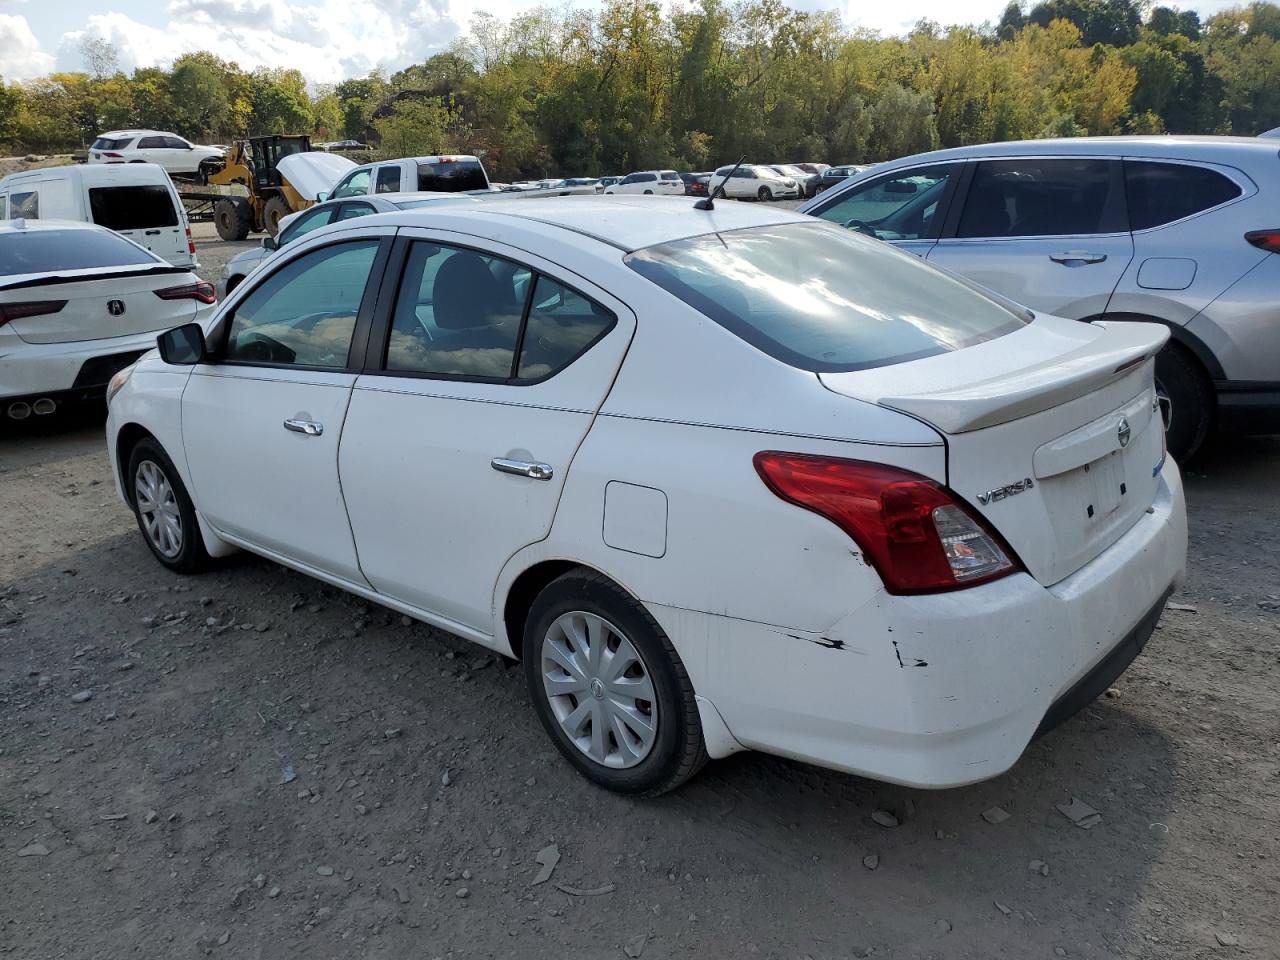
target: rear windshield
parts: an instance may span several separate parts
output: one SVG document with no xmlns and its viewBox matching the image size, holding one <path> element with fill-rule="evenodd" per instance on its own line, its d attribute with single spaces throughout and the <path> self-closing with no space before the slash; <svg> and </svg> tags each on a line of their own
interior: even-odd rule
<svg viewBox="0 0 1280 960">
<path fill-rule="evenodd" d="M 793 223 L 710 234 L 647 248 L 625 257 L 629 267 L 767 354 L 795 367 L 816 372 L 849 371 L 883 366 L 952 351 L 1013 332 L 1028 322 L 959 278 L 941 272 L 883 242 L 823 224 Z"/>
<path fill-rule="evenodd" d="M 458 192 L 476 190 L 489 190 L 489 184 L 485 171 L 479 160 L 471 159 L 419 163 L 418 168 L 418 191 Z"/>
<path fill-rule="evenodd" d="M 100 137 L 93 142 L 91 149 L 100 150 L 119 150 L 128 146 L 134 138 L 130 137 L 111 139 L 113 138 Z"/>
<path fill-rule="evenodd" d="M 179 221 L 175 202 L 168 188 L 162 184 L 89 188 L 89 196 L 93 222 L 113 230 L 133 230 L 177 226 Z"/>
<path fill-rule="evenodd" d="M 127 240 L 112 233 L 89 230 L 17 230 L 0 233 L 0 275 L 14 275 L 55 272 L 90 268 L 135 265 L 167 265 L 156 257 Z"/>
</svg>

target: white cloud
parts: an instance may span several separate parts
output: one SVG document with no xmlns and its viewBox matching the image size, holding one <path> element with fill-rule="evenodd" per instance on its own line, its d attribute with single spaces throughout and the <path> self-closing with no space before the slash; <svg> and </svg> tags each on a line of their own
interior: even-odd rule
<svg viewBox="0 0 1280 960">
<path fill-rule="evenodd" d="M 0 14 L 0 76 L 7 80 L 23 80 L 43 75 L 54 67 L 54 58 L 43 51 L 24 16 Z"/>
</svg>

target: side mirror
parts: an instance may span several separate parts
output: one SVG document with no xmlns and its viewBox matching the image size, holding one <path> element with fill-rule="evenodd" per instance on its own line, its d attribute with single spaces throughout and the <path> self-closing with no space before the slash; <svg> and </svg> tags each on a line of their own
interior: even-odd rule
<svg viewBox="0 0 1280 960">
<path fill-rule="evenodd" d="M 196 323 L 189 323 L 170 330 L 160 335 L 157 340 L 160 355 L 164 362 L 171 365 L 195 365 L 207 357 L 207 348 L 202 327 Z"/>
<path fill-rule="evenodd" d="M 269 251 L 274 251 L 280 248 L 277 238 L 270 236 L 265 236 L 262 241 L 262 247 Z"/>
<path fill-rule="evenodd" d="M 320 203 L 324 202 L 330 198 L 330 193 L 327 191 L 322 191 L 317 193 L 316 198 L 316 202 Z"/>
</svg>

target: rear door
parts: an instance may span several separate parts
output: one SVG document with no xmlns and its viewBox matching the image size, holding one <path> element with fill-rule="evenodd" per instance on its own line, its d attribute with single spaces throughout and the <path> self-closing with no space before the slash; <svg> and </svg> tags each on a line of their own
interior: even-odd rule
<svg viewBox="0 0 1280 960">
<path fill-rule="evenodd" d="M 1116 159 L 1071 157 L 976 161 L 964 198 L 949 218 L 943 234 L 927 255 L 928 260 L 962 274 L 1030 308 L 1079 320 L 1103 313 L 1121 277 L 1132 259 L 1133 243 L 1127 224 L 1122 163 Z"/>
<path fill-rule="evenodd" d="M 945 163 L 910 168 L 893 172 L 858 184 L 846 190 L 839 190 L 828 199 L 819 202 L 807 213 L 854 230 L 890 242 L 904 250 L 922 257 L 927 256 L 936 242 L 956 187 L 962 167 L 960 163 Z"/>
<path fill-rule="evenodd" d="M 369 367 L 356 383 L 342 438 L 339 463 L 342 485 L 363 572 L 378 591 L 485 634 L 493 632 L 492 594 L 502 565 L 518 550 L 547 536 L 569 466 L 612 382 L 634 330 L 635 319 L 624 306 L 565 269 L 500 244 L 477 240 L 472 248 L 459 245 L 459 236 L 401 229 L 402 245 L 391 261 L 404 263 L 402 281 L 383 289 Z"/>
<path fill-rule="evenodd" d="M 89 212 L 92 222 L 112 230 L 143 246 L 163 259 L 175 265 L 189 266 L 193 261 L 186 235 L 186 225 L 173 189 L 168 183 L 134 184 L 91 186 L 87 188 Z"/>
</svg>

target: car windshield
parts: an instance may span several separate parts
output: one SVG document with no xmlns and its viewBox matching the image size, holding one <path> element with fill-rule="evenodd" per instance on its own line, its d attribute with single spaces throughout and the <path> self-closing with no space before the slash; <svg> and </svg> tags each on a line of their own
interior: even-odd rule
<svg viewBox="0 0 1280 960">
<path fill-rule="evenodd" d="M 108 231 L 88 230 L 13 230 L 0 232 L 0 276 L 9 276 L 128 265 L 167 266 L 163 261 L 122 237 Z"/>
<path fill-rule="evenodd" d="M 1029 322 L 961 279 L 939 271 L 888 244 L 822 224 L 792 223 L 709 234 L 654 246 L 630 254 L 625 260 L 632 269 L 770 356 L 801 369 L 819 372 L 848 371 L 884 366 L 956 350 L 1013 332 Z"/>
</svg>

